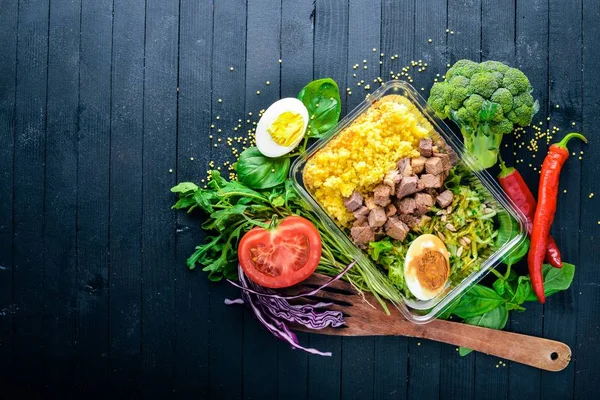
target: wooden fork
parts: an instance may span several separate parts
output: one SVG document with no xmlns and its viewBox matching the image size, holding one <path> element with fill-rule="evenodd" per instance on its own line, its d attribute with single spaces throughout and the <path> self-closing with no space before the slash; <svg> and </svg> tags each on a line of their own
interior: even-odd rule
<svg viewBox="0 0 600 400">
<path fill-rule="evenodd" d="M 336 328 L 329 327 L 321 330 L 311 330 L 299 325 L 291 327 L 295 330 L 328 335 L 353 336 L 367 336 L 396 335 L 427 339 L 450 344 L 456 346 L 463 346 L 484 353 L 549 371 L 559 371 L 567 367 L 571 358 L 571 350 L 566 344 L 552 340 L 504 331 L 496 330 L 443 320 L 435 320 L 426 324 L 415 324 L 406 320 L 398 310 L 389 304 L 390 316 L 386 314 L 372 294 L 359 295 L 348 282 L 336 281 L 313 296 L 306 297 L 311 301 L 318 301 L 334 303 L 329 309 L 343 311 L 346 326 Z M 307 292 L 320 286 L 331 278 L 318 274 L 314 274 L 309 279 L 285 291 L 286 294 L 297 294 Z"/>
</svg>

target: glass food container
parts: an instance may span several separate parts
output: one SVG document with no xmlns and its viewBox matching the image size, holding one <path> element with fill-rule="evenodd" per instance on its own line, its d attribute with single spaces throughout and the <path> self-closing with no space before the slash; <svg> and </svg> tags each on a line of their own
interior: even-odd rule
<svg viewBox="0 0 600 400">
<path fill-rule="evenodd" d="M 401 95 L 415 107 L 433 128 L 432 139 L 435 145 L 446 144 L 446 152 L 454 157 L 454 161 L 463 165 L 470 175 L 469 182 L 477 187 L 478 194 L 485 198 L 485 203 L 494 209 L 497 216 L 504 213 L 512 217 L 511 221 L 517 225 L 512 228 L 518 233 L 513 237 L 507 237 L 505 241 L 497 244 L 493 252 L 477 258 L 478 268 L 458 282 L 448 282 L 442 292 L 430 300 L 411 299 L 398 289 L 400 295 L 393 299 L 388 299 L 410 321 L 417 323 L 427 323 L 439 316 L 456 300 L 460 297 L 512 252 L 526 239 L 525 218 L 487 171 L 480 168 L 474 158 L 464 151 L 462 143 L 453 131 L 440 119 L 411 85 L 403 81 L 394 80 L 385 83 L 350 113 L 333 129 L 311 146 L 304 155 L 297 158 L 291 167 L 290 176 L 294 188 L 312 210 L 318 214 L 331 234 L 338 238 L 344 249 L 370 277 L 370 281 L 382 282 L 388 278 L 385 268 L 372 261 L 366 251 L 355 245 L 346 231 L 335 223 L 333 217 L 329 215 L 304 183 L 303 174 L 308 161 L 340 134 L 377 101 L 389 95 Z"/>
</svg>

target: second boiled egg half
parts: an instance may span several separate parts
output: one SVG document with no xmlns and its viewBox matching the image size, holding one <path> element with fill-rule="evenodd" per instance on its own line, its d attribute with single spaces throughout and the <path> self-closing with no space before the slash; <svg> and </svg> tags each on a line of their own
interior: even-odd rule
<svg viewBox="0 0 600 400">
<path fill-rule="evenodd" d="M 284 98 L 274 103 L 265 111 L 257 125 L 256 132 L 256 145 L 259 151 L 264 155 L 268 157 L 274 158 L 282 156 L 292 151 L 300 142 L 304 137 L 309 119 L 308 110 L 301 101 L 295 98 Z"/>
</svg>

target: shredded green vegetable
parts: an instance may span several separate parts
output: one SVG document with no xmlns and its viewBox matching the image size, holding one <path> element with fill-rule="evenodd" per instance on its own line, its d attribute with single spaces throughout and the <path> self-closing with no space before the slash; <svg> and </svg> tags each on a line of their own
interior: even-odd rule
<svg viewBox="0 0 600 400">
<path fill-rule="evenodd" d="M 451 208 L 451 212 L 434 207 L 426 214 L 430 219 L 423 220 L 419 226 L 410 231 L 403 242 L 394 240 L 389 237 L 371 243 L 367 251 L 371 259 L 386 270 L 389 278 L 405 297 L 415 299 L 414 295 L 408 290 L 404 280 L 404 258 L 410 244 L 419 236 L 423 234 L 433 234 L 438 236 L 445 244 L 450 254 L 450 281 L 453 286 L 457 284 L 481 267 L 483 260 L 493 253 L 498 247 L 497 237 L 499 232 L 498 220 L 499 208 L 496 203 L 478 181 L 473 178 L 471 173 L 459 164 L 452 169 L 446 181 L 446 187 L 453 192 L 454 198 Z"/>
</svg>

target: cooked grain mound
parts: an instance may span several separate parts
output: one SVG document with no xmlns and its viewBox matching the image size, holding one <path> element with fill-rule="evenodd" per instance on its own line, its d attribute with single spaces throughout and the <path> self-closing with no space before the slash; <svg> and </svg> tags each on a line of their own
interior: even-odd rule
<svg viewBox="0 0 600 400">
<path fill-rule="evenodd" d="M 308 161 L 303 174 L 304 182 L 317 200 L 339 225 L 344 226 L 354 218 L 344 207 L 343 198 L 349 196 L 356 190 L 363 194 L 368 193 L 377 184 L 381 182 L 385 174 L 395 168 L 396 161 L 404 157 L 415 157 L 419 155 L 417 148 L 419 140 L 432 134 L 433 128 L 416 107 L 402 95 L 389 95 L 376 102 Z"/>
</svg>

